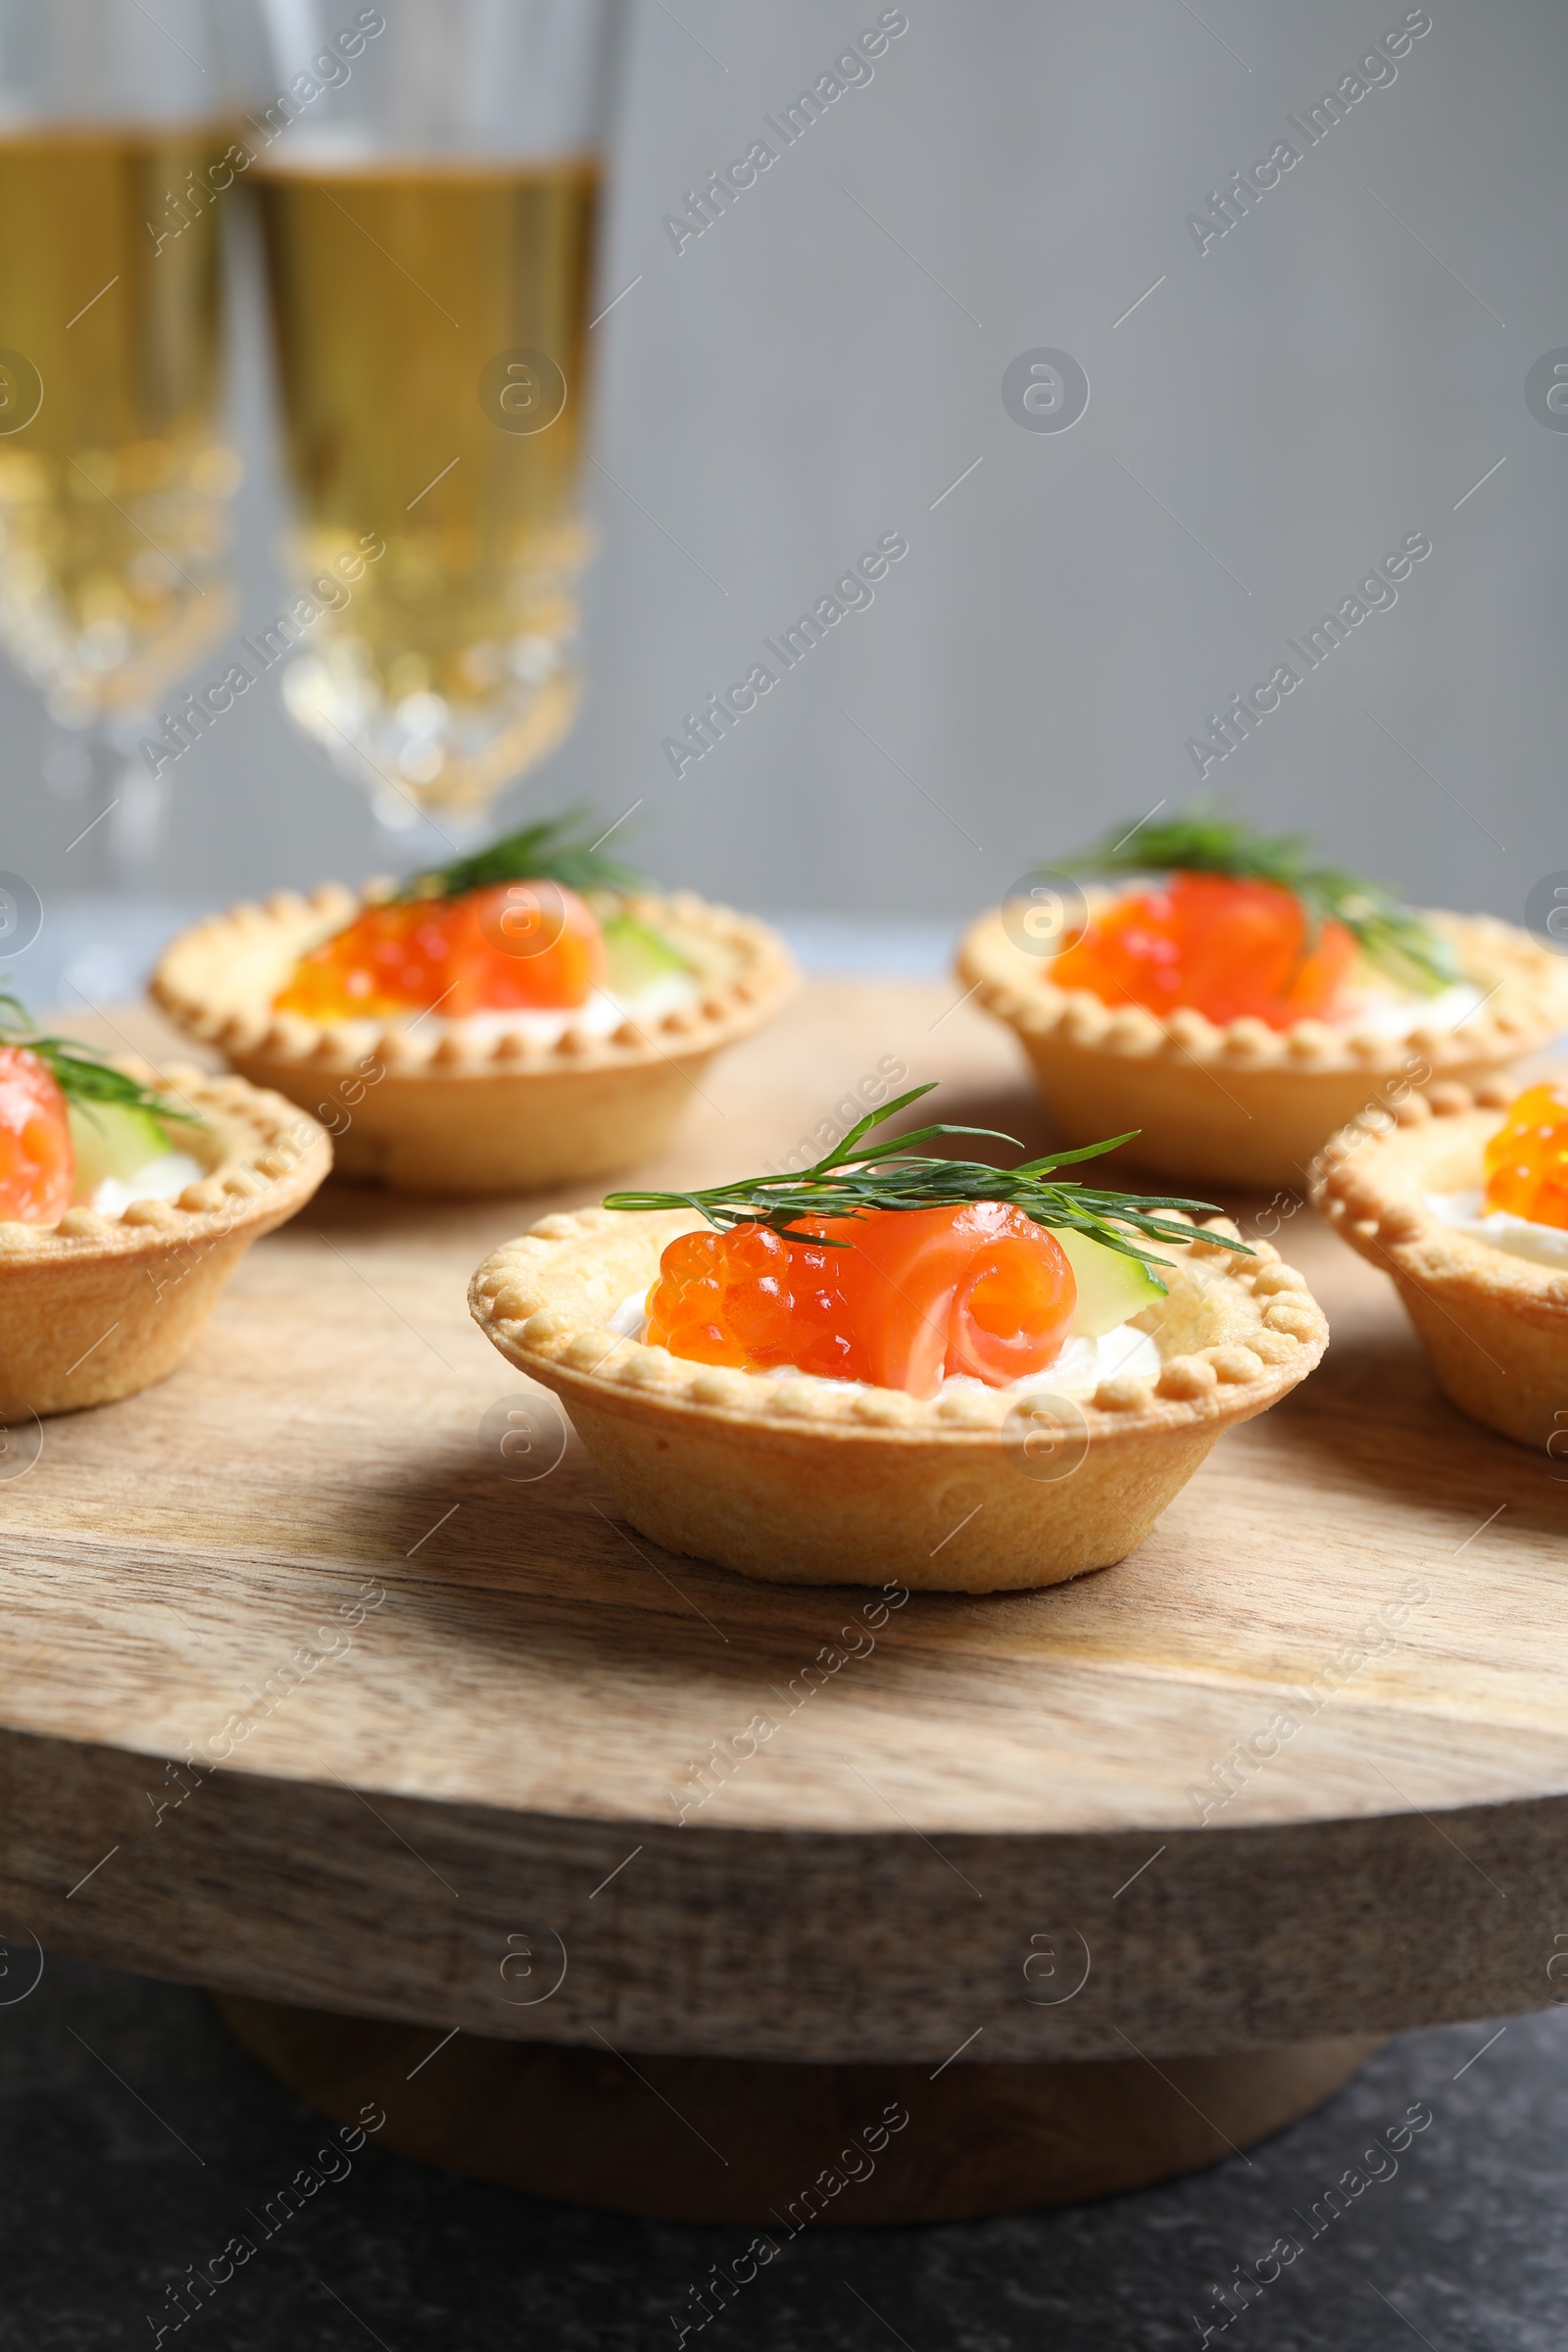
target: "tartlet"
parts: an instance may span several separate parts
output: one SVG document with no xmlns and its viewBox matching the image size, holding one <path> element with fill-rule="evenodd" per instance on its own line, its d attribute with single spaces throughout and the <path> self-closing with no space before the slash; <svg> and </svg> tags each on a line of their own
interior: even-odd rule
<svg viewBox="0 0 1568 2352">
<path fill-rule="evenodd" d="M 1099 848 L 1025 880 L 1004 906 L 975 921 L 961 942 L 956 970 L 978 1005 L 1015 1029 L 1064 1141 L 1138 1129 L 1127 1154 L 1140 1164 L 1208 1183 L 1296 1186 L 1328 1137 L 1383 1094 L 1448 1079 L 1471 1084 L 1550 1039 L 1568 1020 L 1568 963 L 1545 943 L 1495 919 L 1412 909 L 1364 878 L 1313 860 L 1304 837 L 1264 833 L 1203 804 L 1168 819 L 1114 828 Z M 1143 876 L 1121 890 L 1080 888 L 1078 872 Z"/>
<path fill-rule="evenodd" d="M 1142 1006 L 1113 1007 L 1084 991 L 1060 991 L 1038 959 L 1012 944 L 1000 909 L 978 918 L 961 940 L 956 970 L 978 1005 L 1014 1029 L 1032 1064 L 1053 1121 L 1069 1143 L 1136 1127 L 1140 1132 L 1128 1157 L 1189 1180 L 1263 1186 L 1298 1186 L 1327 1138 L 1391 1088 L 1446 1081 L 1473 1084 L 1552 1039 L 1568 1020 L 1568 960 L 1523 931 L 1491 917 L 1431 912 L 1426 919 L 1452 943 L 1462 966 L 1489 995 L 1479 1010 L 1447 1030 L 1416 1022 L 1403 1037 L 1305 1020 L 1281 1033 L 1247 1015 L 1221 1027 L 1186 1007 L 1165 1018 Z"/>
<path fill-rule="evenodd" d="M 478 1325 L 511 1363 L 559 1395 L 626 1520 L 665 1548 L 714 1561 L 758 1580 L 794 1584 L 882 1584 L 894 1578 L 910 1589 L 980 1592 L 1047 1586 L 1119 1560 L 1133 1550 L 1226 1429 L 1271 1406 L 1315 1366 L 1327 1343 L 1327 1322 L 1301 1278 L 1265 1243 L 1240 1258 L 1204 1232 L 1236 1233 L 1223 1219 L 1172 1251 L 1168 1297 L 1139 1320 L 1154 1336 L 1162 1361 L 1157 1380 L 1116 1376 L 1063 1418 L 1067 1468 L 1036 1474 L 1016 1397 L 1004 1390 L 952 1392 L 925 1402 L 902 1392 L 705 1365 L 617 1335 L 611 1321 L 627 1297 L 652 1283 L 665 1246 L 703 1223 L 691 1210 L 640 1213 L 598 1207 L 550 1216 L 494 1253 L 475 1273 L 468 1299 Z"/>
<path fill-rule="evenodd" d="M 1445 1393 L 1460 1409 L 1494 1430 L 1532 1447 L 1563 1451 L 1568 1421 L 1568 1269 L 1511 1254 L 1444 1221 L 1430 1201 L 1480 1186 L 1485 1148 L 1497 1132 L 1516 1088 L 1493 1079 L 1472 1090 L 1451 1080 L 1402 1102 L 1391 1115 L 1366 1114 L 1333 1138 L 1321 1155 L 1313 1187 L 1313 1200 L 1344 1240 L 1393 1279 Z"/>
<path fill-rule="evenodd" d="M 6 1414 L 52 1415 L 127 1396 L 170 1375 L 190 1351 L 229 1276 L 249 1246 L 301 1209 L 328 1173 L 333 1150 L 324 1129 L 280 1096 L 260 1091 L 242 1078 L 174 1067 L 164 1074 L 127 1056 L 111 1064 L 201 1122 L 180 1125 L 179 1146 L 207 1170 L 173 1199 L 133 1198 L 117 1213 L 74 1205 L 53 1224 L 0 1222 L 0 1406 Z"/>
<path fill-rule="evenodd" d="M 781 939 L 761 922 L 687 894 L 620 894 L 613 906 L 657 930 L 676 949 L 695 976 L 690 999 L 642 1022 L 629 1014 L 604 1035 L 581 1019 L 567 1021 L 553 1041 L 530 1035 L 526 1018 L 495 1013 L 447 1021 L 436 1012 L 407 1024 L 363 1018 L 320 1023 L 271 1006 L 302 956 L 392 892 L 374 883 L 360 894 L 328 884 L 304 897 L 286 892 L 208 919 L 170 944 L 151 983 L 155 1002 L 188 1035 L 219 1047 L 237 1071 L 325 1118 L 335 1134 L 338 1172 L 400 1189 L 460 1194 L 544 1188 L 651 1157 L 661 1150 L 712 1056 L 774 1018 L 796 986 L 795 967 Z"/>
</svg>

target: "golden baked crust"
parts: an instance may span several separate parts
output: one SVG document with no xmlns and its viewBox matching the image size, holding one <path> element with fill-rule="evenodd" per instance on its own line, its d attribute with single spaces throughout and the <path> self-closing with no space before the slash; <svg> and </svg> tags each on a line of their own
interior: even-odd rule
<svg viewBox="0 0 1568 2352">
<path fill-rule="evenodd" d="M 1325 1141 L 1394 1082 L 1441 1080 L 1473 1083 L 1551 1039 L 1568 1021 L 1568 959 L 1520 929 L 1490 917 L 1434 912 L 1424 918 L 1452 942 L 1465 974 L 1494 993 L 1453 1030 L 1418 1024 L 1402 1039 L 1304 1019 L 1283 1033 L 1250 1016 L 1220 1027 L 1189 1007 L 1165 1017 L 1138 1005 L 1115 1008 L 1086 991 L 1061 991 L 1049 980 L 1049 963 L 1014 945 L 999 909 L 978 918 L 961 941 L 956 968 L 978 1004 L 1014 1028 L 1033 1063 L 1041 1091 L 1065 1143 L 1080 1144 L 1139 1128 L 1129 1158 L 1185 1179 L 1224 1184 L 1298 1185 Z"/>
<path fill-rule="evenodd" d="M 700 995 L 644 1027 L 629 1018 L 607 1038 L 570 1025 L 556 1044 L 544 1046 L 492 1014 L 473 1024 L 431 1017 L 427 1025 L 320 1024 L 270 1007 L 301 956 L 346 924 L 387 886 L 368 886 L 364 897 L 329 884 L 304 898 L 290 892 L 210 918 L 174 940 L 161 957 L 150 993 L 185 1033 L 218 1047 L 253 1083 L 277 1090 L 325 1120 L 336 1136 L 338 1173 L 402 1189 L 448 1193 L 539 1189 L 645 1160 L 660 1152 L 710 1057 L 773 1019 L 798 983 L 784 943 L 764 923 L 688 895 L 625 898 L 624 910 L 656 925 L 692 962 L 702 983 Z"/>
<path fill-rule="evenodd" d="M 1426 1206 L 1426 1196 L 1479 1188 L 1483 1182 L 1483 1154 L 1517 1088 L 1492 1079 L 1473 1091 L 1451 1080 L 1402 1102 L 1391 1117 L 1364 1116 L 1333 1138 L 1322 1153 L 1313 1185 L 1314 1201 L 1347 1242 L 1393 1278 L 1445 1392 L 1463 1411 L 1525 1445 L 1545 1448 L 1568 1428 L 1568 1271 L 1512 1255 L 1442 1223 Z"/>
<path fill-rule="evenodd" d="M 1154 1333 L 1164 1362 L 1156 1384 L 1122 1375 L 1064 1417 L 1058 1453 L 1031 1463 L 1016 1395 L 965 1390 L 924 1402 L 902 1393 L 705 1366 L 613 1334 L 607 1325 L 624 1299 L 652 1282 L 667 1243 L 702 1222 L 684 1211 L 638 1213 L 592 1208 L 547 1218 L 485 1261 L 469 1286 L 470 1311 L 508 1360 L 560 1395 L 627 1520 L 667 1548 L 710 1559 L 761 1580 L 801 1584 L 882 1583 L 894 1577 L 912 1589 L 981 1591 L 1044 1586 L 1115 1561 L 1133 1550 L 1225 1429 L 1269 1407 L 1316 1365 L 1327 1343 L 1327 1322 L 1299 1276 L 1265 1243 L 1247 1260 L 1201 1237 L 1173 1250 L 1169 1297 L 1137 1320 Z"/>
<path fill-rule="evenodd" d="M 262 1093 L 240 1078 L 178 1067 L 161 1075 L 144 1063 L 124 1057 L 114 1064 L 201 1118 L 203 1128 L 179 1128 L 177 1146 L 206 1164 L 207 1174 L 172 1200 L 134 1200 L 118 1215 L 73 1207 L 52 1227 L 0 1222 L 0 1411 L 48 1415 L 124 1397 L 170 1374 L 190 1350 L 232 1269 L 252 1243 L 298 1212 L 331 1167 L 331 1144 L 322 1127 L 278 1095 Z"/>
</svg>

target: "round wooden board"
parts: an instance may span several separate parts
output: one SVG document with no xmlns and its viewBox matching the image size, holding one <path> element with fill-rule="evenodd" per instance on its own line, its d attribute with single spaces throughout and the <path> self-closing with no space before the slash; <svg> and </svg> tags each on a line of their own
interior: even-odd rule
<svg viewBox="0 0 1568 2352">
<path fill-rule="evenodd" d="M 466 1278 L 493 1247 L 562 1200 L 429 1203 L 331 1186 L 304 1217 L 251 1253 L 189 1365 L 139 1399 L 47 1424 L 36 1466 L 0 1486 L 0 1926 L 11 1939 L 283 2001 L 509 2038 L 821 2063 L 1015 2062 L 1231 2052 L 1546 2004 L 1568 1969 L 1568 1549 L 1554 1466 L 1465 1422 L 1440 1399 L 1387 1284 L 1297 1209 L 1277 1234 L 1329 1308 L 1335 1338 L 1323 1369 L 1281 1408 L 1228 1437 L 1135 1557 L 1037 1595 L 910 1598 L 820 1688 L 805 1672 L 863 1612 L 865 1592 L 772 1589 L 657 1549 L 616 1522 L 575 1441 L 547 1477 L 518 1484 L 480 1425 L 524 1387 L 466 1318 Z M 941 1111 L 1045 1140 L 1011 1039 L 942 987 L 819 983 L 778 1028 L 706 1075 L 675 1152 L 650 1181 L 705 1182 L 785 1156 L 879 1067 L 945 1079 Z M 692 1766 L 762 1715 L 780 1727 L 682 1822 Z M 1200 1822 L 1217 1766 L 1293 1706 L 1300 1727 Z M 1359 1628 L 1404 1595 L 1408 1612 L 1382 1653 L 1351 1667 Z M 205 1774 L 165 1769 L 228 1727 L 233 1754 Z"/>
</svg>

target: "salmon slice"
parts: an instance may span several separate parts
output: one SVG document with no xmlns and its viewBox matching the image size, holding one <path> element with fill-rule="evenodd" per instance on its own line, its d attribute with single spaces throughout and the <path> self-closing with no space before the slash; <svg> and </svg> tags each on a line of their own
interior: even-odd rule
<svg viewBox="0 0 1568 2352">
<path fill-rule="evenodd" d="M 449 900 L 416 899 L 368 906 L 352 923 L 301 958 L 272 1007 L 323 1021 L 439 1007 L 444 1017 L 455 1018 L 485 1010 L 575 1008 L 604 981 L 607 965 L 603 933 L 594 912 L 575 892 L 553 881 L 502 883 Z"/>
<path fill-rule="evenodd" d="M 74 1156 L 65 1097 L 51 1070 L 41 1058 L 24 1048 L 4 1047 L 0 1049 L 0 1221 L 54 1225 L 72 1203 L 74 1172 Z"/>
<path fill-rule="evenodd" d="M 802 1219 L 816 1242 L 787 1240 L 758 1223 L 686 1235 L 666 1249 L 649 1298 L 647 1340 L 686 1358 L 757 1369 L 780 1366 L 900 1390 L 924 1399 L 936 1395 L 945 1375 L 969 1375 L 997 1388 L 1050 1366 L 1065 1342 L 1076 1302 L 1076 1283 L 1066 1255 L 1053 1234 L 1007 1203 L 983 1201 L 907 1211 L 874 1210 L 859 1218 Z"/>
<path fill-rule="evenodd" d="M 1161 1013 L 1191 1006 L 1220 1025 L 1250 1014 L 1280 1030 L 1304 1017 L 1331 1016 L 1357 960 L 1355 942 L 1344 924 L 1325 920 L 1313 941 L 1301 903 L 1292 892 L 1272 883 L 1202 873 L 1176 873 L 1165 888 L 1123 896 L 1096 920 L 1078 942 L 1042 968 L 1062 989 L 1082 988 L 1112 1004 L 1135 1003 Z"/>
</svg>

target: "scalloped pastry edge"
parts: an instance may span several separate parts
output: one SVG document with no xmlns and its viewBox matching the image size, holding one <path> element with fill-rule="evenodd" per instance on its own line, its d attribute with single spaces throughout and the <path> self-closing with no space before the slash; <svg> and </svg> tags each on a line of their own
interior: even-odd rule
<svg viewBox="0 0 1568 2352">
<path fill-rule="evenodd" d="M 1426 1195 L 1469 1187 L 1481 1176 L 1484 1151 L 1518 1087 L 1492 1079 L 1472 1089 L 1452 1080 L 1407 1100 L 1387 1119 L 1366 1112 L 1332 1138 L 1316 1162 L 1312 1194 L 1327 1221 L 1362 1256 L 1393 1279 L 1442 1390 L 1463 1412 L 1520 1444 L 1560 1456 L 1568 1424 L 1568 1270 L 1519 1257 L 1449 1226 L 1427 1208 Z"/>
<path fill-rule="evenodd" d="M 650 1281 L 662 1246 L 703 1221 L 680 1211 L 651 1214 L 590 1208 L 548 1216 L 493 1253 L 476 1271 L 469 1289 L 470 1312 L 500 1351 L 526 1373 L 605 1395 L 630 1394 L 683 1415 L 726 1421 L 795 1422 L 836 1438 L 917 1438 L 1002 1446 L 1007 1413 L 1022 1400 L 1012 1390 L 958 1391 L 925 1401 L 896 1391 L 802 1380 L 699 1364 L 618 1335 L 570 1305 L 570 1290 L 584 1258 L 635 1226 L 655 1245 Z M 1082 1410 L 1090 1442 L 1171 1426 L 1221 1427 L 1265 1408 L 1313 1369 L 1328 1342 L 1327 1320 L 1301 1276 L 1268 1243 L 1253 1243 L 1254 1257 L 1243 1259 L 1206 1237 L 1217 1230 L 1239 1239 L 1232 1221 L 1218 1217 L 1198 1228 L 1183 1256 L 1225 1280 L 1235 1327 L 1223 1341 L 1165 1357 L 1157 1382 L 1123 1375 L 1103 1381 Z"/>
<path fill-rule="evenodd" d="M 376 880 L 357 894 L 341 884 L 325 883 L 307 895 L 286 891 L 207 918 L 172 941 L 159 959 L 149 991 L 161 1008 L 184 1033 L 239 1058 L 261 1057 L 274 1067 L 326 1077 L 356 1068 L 368 1054 L 384 1065 L 388 1079 L 500 1077 L 632 1067 L 723 1049 L 770 1020 L 798 985 L 796 966 L 781 937 L 760 920 L 690 894 L 627 894 L 617 902 L 627 912 L 656 925 L 662 923 L 710 964 L 706 986 L 689 1004 L 670 1009 L 646 1030 L 629 1015 L 607 1037 L 572 1024 L 548 1045 L 518 1030 L 496 1029 L 497 1014 L 485 1014 L 486 1033 L 465 1037 L 463 1021 L 443 1022 L 425 1036 L 386 1023 L 367 1046 L 364 1023 L 316 1023 L 298 1014 L 282 1013 L 224 978 L 236 947 L 254 948 L 269 931 L 278 935 L 280 957 L 292 961 L 390 893 L 392 885 Z"/>
<path fill-rule="evenodd" d="M 1438 1165 L 1474 1152 L 1474 1176 L 1480 1179 L 1480 1153 L 1520 1088 L 1507 1080 L 1492 1079 L 1472 1088 L 1451 1080 L 1408 1097 L 1391 1112 L 1365 1111 L 1329 1141 L 1313 1168 L 1312 1201 L 1348 1243 L 1384 1271 L 1396 1271 L 1426 1288 L 1481 1294 L 1517 1305 L 1561 1310 L 1568 1339 L 1568 1270 L 1511 1254 L 1441 1222 L 1425 1205 L 1424 1194 L 1444 1187 L 1427 1181 Z"/>
<path fill-rule="evenodd" d="M 196 1112 L 225 1148 L 207 1175 L 187 1186 L 174 1200 L 133 1200 L 120 1212 L 101 1212 L 81 1205 L 68 1209 L 54 1225 L 0 1222 L 0 1279 L 7 1263 L 36 1264 L 52 1257 L 76 1262 L 92 1256 L 220 1240 L 310 1197 L 331 1166 L 331 1144 L 325 1128 L 283 1096 L 259 1089 L 240 1076 L 180 1065 L 162 1071 L 136 1056 L 114 1056 L 113 1066 Z"/>
<path fill-rule="evenodd" d="M 1503 964 L 1503 975 L 1491 1001 L 1451 1029 L 1415 1023 L 1399 1036 L 1306 1019 L 1282 1032 L 1250 1015 L 1219 1026 L 1190 1006 L 1163 1016 L 1138 1004 L 1117 1008 L 1088 991 L 1058 989 L 1044 974 L 1041 961 L 1013 945 L 998 907 L 977 918 L 962 935 L 955 966 L 980 1005 L 1030 1041 L 1060 1031 L 1072 1046 L 1134 1060 L 1156 1058 L 1245 1072 L 1291 1069 L 1313 1075 L 1348 1072 L 1375 1078 L 1404 1069 L 1412 1051 L 1426 1058 L 1435 1070 L 1511 1060 L 1550 1039 L 1568 1018 L 1568 960 L 1524 931 L 1497 918 L 1429 910 L 1425 917 L 1452 941 L 1465 967 Z"/>
</svg>

